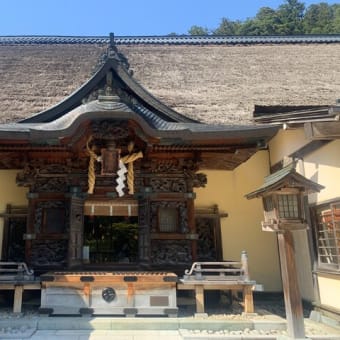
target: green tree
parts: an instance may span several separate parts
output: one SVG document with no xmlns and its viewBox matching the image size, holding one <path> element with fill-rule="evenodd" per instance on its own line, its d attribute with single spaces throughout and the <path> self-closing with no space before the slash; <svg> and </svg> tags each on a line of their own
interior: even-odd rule
<svg viewBox="0 0 340 340">
<path fill-rule="evenodd" d="M 245 21 L 233 21 L 223 17 L 218 27 L 210 32 L 207 29 L 200 26 L 194 26 L 189 30 L 189 34 L 196 35 L 205 35 L 211 33 L 215 35 L 285 35 L 308 34 L 340 34 L 340 4 L 329 5 L 325 2 L 311 5 L 306 9 L 304 3 L 297 0 L 284 0 L 283 4 L 280 5 L 277 10 L 267 7 L 260 8 L 255 17 L 246 19 Z"/>
<path fill-rule="evenodd" d="M 248 36 L 253 35 L 261 35 L 261 28 L 260 28 L 258 23 L 255 19 L 249 18 L 247 20 L 243 22 L 239 29 L 239 34 L 242 35 Z"/>
<path fill-rule="evenodd" d="M 188 34 L 191 35 L 207 35 L 209 34 L 209 30 L 208 29 L 201 26 L 194 25 L 188 30 Z"/>
<path fill-rule="evenodd" d="M 322 34 L 333 33 L 334 25 L 334 9 L 326 3 L 322 1 L 322 3 L 310 5 L 307 9 L 303 21 L 304 33 L 309 34 Z"/>
<path fill-rule="evenodd" d="M 305 5 L 297 0 L 285 0 L 285 3 L 279 6 L 279 8 L 277 12 L 280 23 L 278 26 L 278 34 L 290 35 L 299 34 L 303 34 L 303 20 L 305 8 Z"/>
<path fill-rule="evenodd" d="M 217 29 L 215 29 L 212 33 L 215 35 L 237 35 L 239 32 L 240 27 L 241 23 L 238 21 L 232 21 L 228 19 L 223 17 L 221 20 L 221 22 Z"/>
<path fill-rule="evenodd" d="M 269 7 L 262 7 L 258 12 L 255 18 L 256 24 L 258 26 L 259 34 L 264 35 L 273 35 L 278 34 L 278 30 L 280 25 L 282 23 L 278 14 L 276 11 Z"/>
<path fill-rule="evenodd" d="M 241 26 L 239 30 L 240 34 L 245 35 L 274 35 L 278 34 L 281 21 L 276 11 L 268 7 L 262 7 L 258 12 L 255 18 L 251 18 L 246 20 Z"/>
<path fill-rule="evenodd" d="M 340 34 L 340 4 L 334 4 L 336 5 L 332 5 L 332 7 L 334 15 L 333 24 L 333 31 L 332 33 L 336 34 Z"/>
</svg>

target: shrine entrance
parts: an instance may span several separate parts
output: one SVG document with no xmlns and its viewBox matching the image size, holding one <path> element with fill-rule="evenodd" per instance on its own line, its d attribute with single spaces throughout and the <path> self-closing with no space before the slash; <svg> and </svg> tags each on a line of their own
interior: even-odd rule
<svg viewBox="0 0 340 340">
<path fill-rule="evenodd" d="M 136 264 L 138 261 L 138 228 L 137 217 L 109 216 L 85 216 L 84 221 L 84 260 L 85 260 L 94 265 L 109 264 L 116 264 L 120 265 L 127 264 Z"/>
<path fill-rule="evenodd" d="M 93 268 L 99 268 L 103 266 L 132 267 L 138 265 L 139 259 L 139 237 L 138 214 L 138 202 L 134 200 L 121 199 L 103 200 L 98 199 L 96 200 L 87 200 L 84 204 L 83 246 L 83 265 Z"/>
</svg>

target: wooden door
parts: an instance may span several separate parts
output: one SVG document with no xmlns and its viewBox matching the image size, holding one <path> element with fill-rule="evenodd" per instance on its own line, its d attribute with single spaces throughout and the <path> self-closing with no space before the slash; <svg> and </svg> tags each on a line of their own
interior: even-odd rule
<svg viewBox="0 0 340 340">
<path fill-rule="evenodd" d="M 197 261 L 221 261 L 222 259 L 221 231 L 220 224 L 220 215 L 216 209 L 196 209 L 195 214 L 196 231 L 198 235 L 197 250 Z"/>
</svg>

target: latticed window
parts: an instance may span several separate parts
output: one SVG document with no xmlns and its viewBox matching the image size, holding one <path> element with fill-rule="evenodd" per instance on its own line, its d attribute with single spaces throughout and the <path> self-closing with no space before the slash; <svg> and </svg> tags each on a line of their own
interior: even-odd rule
<svg viewBox="0 0 340 340">
<path fill-rule="evenodd" d="M 269 212 L 274 210 L 274 205 L 272 196 L 267 196 L 269 197 L 264 197 L 263 201 L 264 209 L 267 212 Z"/>
<path fill-rule="evenodd" d="M 299 196 L 296 194 L 287 194 L 285 195 L 278 195 L 278 203 L 279 217 L 282 218 L 292 219 L 295 218 L 300 218 L 299 205 Z"/>
<path fill-rule="evenodd" d="M 178 223 L 179 225 L 178 216 L 178 209 L 173 207 L 160 207 L 159 210 L 159 231 L 162 232 L 177 232 L 178 230 Z"/>
<path fill-rule="evenodd" d="M 340 270 L 340 202 L 335 203 L 329 204 L 318 207 L 315 210 L 317 223 L 316 228 L 316 233 L 318 252 L 319 263 L 320 267 L 326 267 L 335 269 Z"/>
</svg>

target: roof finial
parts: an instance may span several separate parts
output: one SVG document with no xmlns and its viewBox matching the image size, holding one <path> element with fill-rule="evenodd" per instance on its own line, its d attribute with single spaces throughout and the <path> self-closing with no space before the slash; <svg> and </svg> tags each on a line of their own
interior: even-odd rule
<svg viewBox="0 0 340 340">
<path fill-rule="evenodd" d="M 114 33 L 110 33 L 109 36 L 109 42 L 106 57 L 109 59 L 113 59 L 117 61 L 123 65 L 126 69 L 129 69 L 129 65 L 127 60 L 125 56 L 121 53 L 119 52 L 117 48 L 116 43 L 114 36 Z"/>
<path fill-rule="evenodd" d="M 115 44 L 114 37 L 114 33 L 110 32 L 112 33 L 109 34 L 110 42 L 109 44 L 110 48 L 114 48 Z"/>
</svg>

